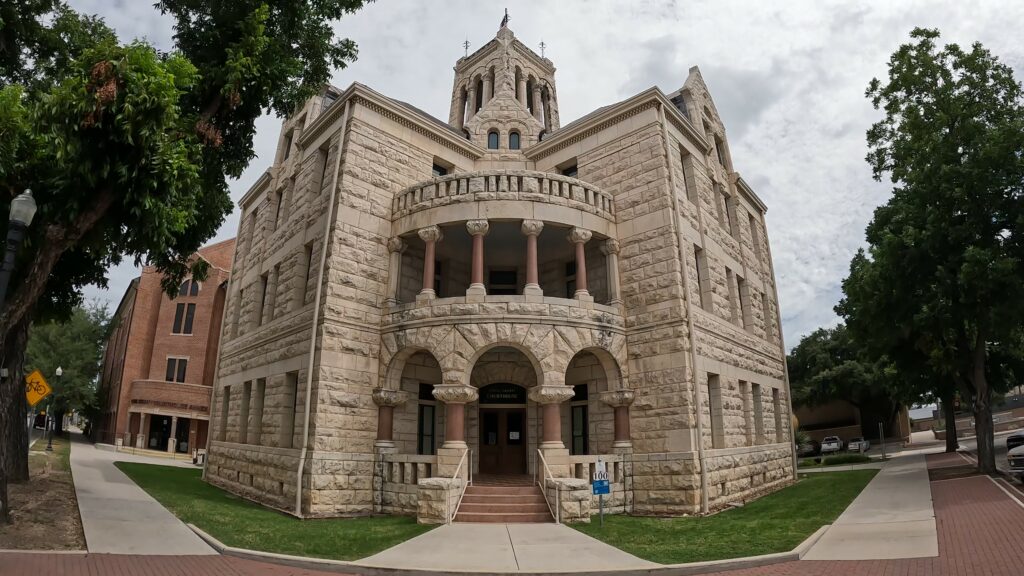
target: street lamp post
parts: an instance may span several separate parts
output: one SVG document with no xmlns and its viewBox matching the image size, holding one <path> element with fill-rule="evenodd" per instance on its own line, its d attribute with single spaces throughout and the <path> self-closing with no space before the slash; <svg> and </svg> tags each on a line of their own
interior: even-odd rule
<svg viewBox="0 0 1024 576">
<path fill-rule="evenodd" d="M 23 193 L 17 196 L 11 203 L 8 227 L 3 261 L 0 265 L 0 307 L 6 303 L 6 295 L 18 250 L 24 239 L 27 230 L 37 210 L 37 206 L 30 190 L 26 189 Z"/>
<path fill-rule="evenodd" d="M 45 451 L 53 451 L 52 442 L 53 428 L 55 425 L 55 421 L 52 408 L 53 402 L 51 397 L 50 405 L 50 409 L 48 410 L 47 419 L 49 423 L 48 443 Z M 55 372 L 55 374 L 59 380 L 63 373 L 62 367 L 58 366 Z"/>
</svg>

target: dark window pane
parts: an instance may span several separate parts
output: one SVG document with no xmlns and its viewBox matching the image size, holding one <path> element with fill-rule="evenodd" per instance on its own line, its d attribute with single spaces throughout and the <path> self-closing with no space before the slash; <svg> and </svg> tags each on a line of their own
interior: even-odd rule
<svg viewBox="0 0 1024 576">
<path fill-rule="evenodd" d="M 576 273 L 576 264 L 575 260 L 573 260 L 565 263 L 565 276 L 574 276 Z"/>
<path fill-rule="evenodd" d="M 509 136 L 509 148 L 515 150 L 520 149 L 520 136 L 517 132 L 512 132 Z"/>
<path fill-rule="evenodd" d="M 433 386 L 434 385 L 421 383 L 420 382 L 418 392 L 418 400 L 424 400 L 431 401 L 435 400 L 432 394 Z"/>
<path fill-rule="evenodd" d="M 178 359 L 177 366 L 177 382 L 185 382 L 185 379 L 187 367 L 187 359 Z"/>
<path fill-rule="evenodd" d="M 178 295 L 183 296 L 187 295 L 189 288 L 190 281 L 186 281 L 181 284 L 181 285 L 179 289 Z"/>
<path fill-rule="evenodd" d="M 577 177 L 578 173 L 577 165 L 573 165 L 565 168 L 561 171 L 562 175 L 573 178 Z"/>
<path fill-rule="evenodd" d="M 448 170 L 444 167 L 437 164 L 432 164 L 432 173 L 434 177 L 444 176 L 448 174 Z"/>
<path fill-rule="evenodd" d="M 507 445 L 512 446 L 521 445 L 523 442 L 523 416 L 522 412 L 516 411 L 511 411 L 506 413 L 507 435 Z"/>
<path fill-rule="evenodd" d="M 580 385 L 575 385 L 573 388 L 574 392 L 574 396 L 572 399 L 573 402 L 580 401 L 589 400 L 589 390 L 588 385 L 584 384 Z"/>
<path fill-rule="evenodd" d="M 185 315 L 184 327 L 183 334 L 193 334 L 193 323 L 195 312 L 195 304 L 190 302 L 187 306 L 187 311 Z"/>
<path fill-rule="evenodd" d="M 587 453 L 588 437 L 588 411 L 587 406 L 582 405 L 572 407 L 571 416 L 571 426 L 572 432 L 571 453 L 578 455 Z"/>
<path fill-rule="evenodd" d="M 576 288 L 576 284 L 575 280 L 570 280 L 566 282 L 566 298 L 572 298 L 575 294 Z"/>
<path fill-rule="evenodd" d="M 172 331 L 172 333 L 177 334 L 181 333 L 182 322 L 185 306 L 182 302 L 176 305 L 174 321 Z"/>
<path fill-rule="evenodd" d="M 169 382 L 173 381 L 174 379 L 176 368 L 176 359 L 170 357 L 167 361 L 165 380 Z"/>
<path fill-rule="evenodd" d="M 488 132 L 488 149 L 498 149 L 499 145 L 499 136 L 497 132 Z"/>
<path fill-rule="evenodd" d="M 190 295 L 193 296 L 197 296 L 199 292 L 199 283 L 195 281 L 191 281 Z"/>
<path fill-rule="evenodd" d="M 489 274 L 490 278 L 490 283 L 494 285 L 515 285 L 517 281 L 517 270 L 491 270 Z"/>
<path fill-rule="evenodd" d="M 481 444 L 490 446 L 494 446 L 498 444 L 499 425 L 498 421 L 499 417 L 498 412 L 485 412 L 483 415 L 483 431 L 481 440 Z"/>
<path fill-rule="evenodd" d="M 435 453 L 434 444 L 434 424 L 435 406 L 422 404 L 419 407 L 419 414 L 417 448 L 417 453 L 428 455 Z"/>
</svg>

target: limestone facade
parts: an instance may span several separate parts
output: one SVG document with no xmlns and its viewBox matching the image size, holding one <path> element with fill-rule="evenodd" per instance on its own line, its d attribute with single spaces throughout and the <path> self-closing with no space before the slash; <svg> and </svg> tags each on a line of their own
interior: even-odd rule
<svg viewBox="0 0 1024 576">
<path fill-rule="evenodd" d="M 568 521 L 585 521 L 598 510 L 587 485 L 600 459 L 612 479 L 611 511 L 641 514 L 702 514 L 773 491 L 794 480 L 791 410 L 773 269 L 764 217 L 766 207 L 732 166 L 723 124 L 697 67 L 670 95 L 653 88 L 560 126 L 553 62 L 536 54 L 502 27 L 493 41 L 457 62 L 449 123 L 355 83 L 344 91 L 329 87 L 283 123 L 276 160 L 240 202 L 242 214 L 224 325 L 205 480 L 253 500 L 305 518 L 379 513 L 418 514 L 422 522 L 446 521 L 472 475 L 533 475 Z"/>
</svg>

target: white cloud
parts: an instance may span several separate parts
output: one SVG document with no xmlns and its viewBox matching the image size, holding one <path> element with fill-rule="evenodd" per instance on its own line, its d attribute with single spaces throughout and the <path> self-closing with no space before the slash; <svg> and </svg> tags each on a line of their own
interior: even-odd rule
<svg viewBox="0 0 1024 576">
<path fill-rule="evenodd" d="M 768 205 L 769 234 L 776 268 L 786 341 L 791 346 L 816 327 L 837 322 L 833 310 L 852 254 L 863 244 L 863 231 L 875 207 L 886 199 L 889 186 L 874 182 L 865 161 L 865 131 L 878 116 L 863 95 L 870 78 L 885 75 L 887 59 L 914 26 L 940 28 L 944 40 L 966 45 L 977 39 L 1014 68 L 1019 79 L 1024 79 L 1024 46 L 1019 41 L 1019 23 L 1024 21 L 1024 3 L 907 1 L 898 3 L 798 2 L 775 3 L 727 2 L 604 2 L 516 2 L 512 7 L 510 28 L 535 51 L 542 39 L 557 68 L 557 87 L 563 124 L 655 84 L 667 92 L 680 87 L 690 66 L 699 64 L 725 122 L 735 166 Z M 359 43 L 360 60 L 334 75 L 334 84 L 343 87 L 356 80 L 447 120 L 454 62 L 463 54 L 462 42 L 468 38 L 471 52 L 491 39 L 497 30 L 503 6 L 496 3 L 463 0 L 444 2 L 375 2 L 337 24 L 338 31 Z M 170 21 L 160 17 L 147 1 L 72 0 L 74 7 L 104 16 L 126 39 L 139 35 L 166 47 L 171 41 Z M 256 140 L 257 158 L 231 189 L 236 201 L 269 164 L 278 137 L 279 121 L 270 117 L 260 120 Z M 116 304 L 132 274 L 121 268 L 112 271 L 109 291 L 88 290 Z M 237 214 L 227 220 L 215 239 L 235 235 Z"/>
</svg>

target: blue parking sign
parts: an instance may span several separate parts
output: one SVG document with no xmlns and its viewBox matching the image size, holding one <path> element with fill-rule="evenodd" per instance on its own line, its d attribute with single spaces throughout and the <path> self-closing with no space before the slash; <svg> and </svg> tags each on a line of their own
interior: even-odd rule
<svg viewBox="0 0 1024 576">
<path fill-rule="evenodd" d="M 593 480 L 592 485 L 593 495 L 602 495 L 609 494 L 610 490 L 609 481 L 607 480 Z"/>
</svg>

